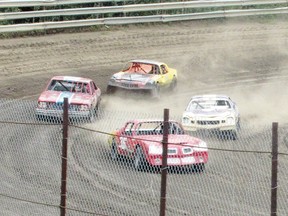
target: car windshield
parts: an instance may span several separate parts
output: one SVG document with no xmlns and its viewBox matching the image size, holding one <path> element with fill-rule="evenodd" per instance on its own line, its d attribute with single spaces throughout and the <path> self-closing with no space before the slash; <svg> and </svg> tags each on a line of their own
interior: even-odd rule
<svg viewBox="0 0 288 216">
<path fill-rule="evenodd" d="M 157 74 L 159 73 L 159 69 L 158 65 L 155 65 L 143 63 L 133 62 L 128 62 L 130 63 L 126 64 L 123 70 L 124 72 L 133 73 L 153 74 Z"/>
<path fill-rule="evenodd" d="M 199 110 L 220 109 L 226 109 L 231 107 L 229 102 L 226 100 L 212 99 L 206 100 L 202 99 L 200 100 L 192 100 L 189 104 L 187 108 L 187 111 Z"/>
<path fill-rule="evenodd" d="M 57 80 L 52 80 L 49 85 L 48 88 L 48 90 L 53 91 L 66 91 L 78 93 L 89 93 L 89 87 L 88 83 L 80 82 Z"/>
<path fill-rule="evenodd" d="M 162 135 L 163 133 L 164 126 L 163 125 L 163 121 L 153 121 L 151 122 L 142 122 L 137 124 L 136 127 L 136 134 L 139 135 Z M 176 122 L 169 122 L 169 129 L 168 134 L 184 134 L 184 132 L 181 126 Z"/>
</svg>

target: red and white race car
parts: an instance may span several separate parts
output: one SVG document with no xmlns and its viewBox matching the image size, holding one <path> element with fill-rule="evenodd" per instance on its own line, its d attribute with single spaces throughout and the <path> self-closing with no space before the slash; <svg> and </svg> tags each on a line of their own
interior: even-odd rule
<svg viewBox="0 0 288 216">
<path fill-rule="evenodd" d="M 61 118 L 63 114 L 63 110 L 64 98 L 68 98 L 69 107 L 68 112 L 69 118 L 86 118 L 92 121 L 97 114 L 101 98 L 101 91 L 99 87 L 97 87 L 93 80 L 87 78 L 68 76 L 54 76 L 50 81 L 47 86 L 38 99 L 38 103 L 36 109 L 36 117 L 39 119 L 43 119 L 49 117 L 57 117 Z"/>
<path fill-rule="evenodd" d="M 122 156 L 128 157 L 132 159 L 136 170 L 143 171 L 152 166 L 161 167 L 162 163 L 162 155 L 163 149 L 162 145 L 163 135 L 163 120 L 134 120 L 126 122 L 125 126 L 113 133 L 114 135 L 109 138 L 109 142 L 111 147 L 111 156 L 113 160 L 117 160 Z M 208 148 L 206 142 L 198 138 L 185 134 L 181 125 L 175 121 L 169 121 L 168 150 L 167 161 L 168 167 L 180 167 L 191 168 L 198 171 L 203 171 L 208 160 Z"/>
</svg>

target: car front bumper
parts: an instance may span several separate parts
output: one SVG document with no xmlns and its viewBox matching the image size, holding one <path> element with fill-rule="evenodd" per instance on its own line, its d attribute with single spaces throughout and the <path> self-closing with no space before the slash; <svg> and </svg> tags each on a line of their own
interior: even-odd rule
<svg viewBox="0 0 288 216">
<path fill-rule="evenodd" d="M 63 110 L 51 110 L 41 109 L 37 108 L 36 111 L 36 116 L 50 117 L 63 118 Z M 71 118 L 86 118 L 90 116 L 90 111 L 70 111 L 69 109 L 68 113 L 68 117 Z"/>
<path fill-rule="evenodd" d="M 235 124 L 231 125 L 227 124 L 196 124 L 198 123 L 192 124 L 186 124 L 182 123 L 184 130 L 189 131 L 206 130 L 216 130 L 221 131 L 234 130 L 236 129 L 236 125 Z"/>
</svg>

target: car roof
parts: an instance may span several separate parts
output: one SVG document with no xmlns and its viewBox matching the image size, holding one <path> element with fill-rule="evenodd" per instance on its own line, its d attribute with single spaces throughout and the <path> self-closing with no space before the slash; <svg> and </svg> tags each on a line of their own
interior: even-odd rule
<svg viewBox="0 0 288 216">
<path fill-rule="evenodd" d="M 158 65 L 165 64 L 165 63 L 153 60 L 140 59 L 137 59 L 133 60 L 128 61 L 130 62 L 142 63 L 151 64 Z"/>
<path fill-rule="evenodd" d="M 55 76 L 51 78 L 55 80 L 71 81 L 75 81 L 88 82 L 92 81 L 91 79 L 87 78 L 72 76 Z"/>
<path fill-rule="evenodd" d="M 191 100 L 198 99 L 222 99 L 231 100 L 229 96 L 220 94 L 206 94 L 202 95 L 196 95 L 192 97 L 191 96 Z"/>
</svg>

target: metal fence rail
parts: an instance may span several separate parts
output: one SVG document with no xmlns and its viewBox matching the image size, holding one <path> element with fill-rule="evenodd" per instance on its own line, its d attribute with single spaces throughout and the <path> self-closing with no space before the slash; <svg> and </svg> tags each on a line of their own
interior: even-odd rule
<svg viewBox="0 0 288 216">
<path fill-rule="evenodd" d="M 80 27 L 98 25 L 110 25 L 154 22 L 165 22 L 189 20 L 201 19 L 220 18 L 243 16 L 265 15 L 278 14 L 287 14 L 287 7 L 283 7 L 283 5 L 288 4 L 288 0 L 266 0 L 236 1 L 232 0 L 220 1 L 214 1 L 192 1 L 170 2 L 154 4 L 133 4 L 121 6 L 78 8 L 70 9 L 48 10 L 40 10 L 25 12 L 10 12 L 0 13 L 0 21 L 6 21 L 10 20 L 31 18 L 52 17 L 88 15 L 101 15 L 102 17 L 106 14 L 121 14 L 121 17 L 106 18 L 94 19 L 87 19 L 63 21 L 57 21 L 49 22 L 39 21 L 38 23 L 20 24 L 0 25 L 0 33 L 10 32 L 27 31 L 40 30 L 55 29 L 73 27 Z M 19 8 L 33 3 L 31 1 L 0 1 L 0 7 L 16 7 L 17 3 Z M 68 2 L 75 4 L 81 2 L 80 1 L 75 1 L 32 1 L 35 2 L 33 6 L 52 4 L 57 5 L 65 4 Z M 159 13 L 152 15 L 127 16 L 127 13 L 134 12 L 143 12 L 147 11 L 165 11 L 165 14 L 159 15 Z M 263 5 L 264 8 L 265 6 L 273 4 L 274 7 L 257 9 L 242 9 L 234 10 L 230 7 L 237 7 Z M 202 13 L 189 11 L 186 9 L 198 9 L 201 8 L 211 8 L 212 11 Z M 175 14 L 175 11 L 171 13 L 171 10 L 181 10 L 182 14 Z M 101 1 L 81 1 L 83 3 L 92 2 L 96 3 Z"/>
<path fill-rule="evenodd" d="M 260 1 L 253 3 L 253 1 L 246 2 L 240 1 L 199 1 L 177 2 L 154 4 L 141 4 L 120 6 L 104 7 L 96 7 L 69 9 L 48 10 L 44 10 L 24 12 L 0 13 L 0 20 L 5 20 L 20 19 L 36 17 L 60 16 L 77 15 L 97 14 L 118 13 L 138 12 L 145 11 L 150 11 L 180 9 L 182 10 L 192 8 L 207 8 L 218 7 L 241 6 L 248 6 L 265 3 L 266 4 L 284 3 L 288 2 L 285 0 L 274 1 L 276 2 L 268 1 Z"/>
<path fill-rule="evenodd" d="M 201 13 L 170 15 L 162 15 L 134 17 L 123 17 L 111 18 L 95 19 L 79 20 L 67 21 L 49 22 L 45 22 L 29 24 L 7 25 L 0 26 L 0 33 L 11 32 L 29 31 L 38 30 L 43 30 L 64 28 L 75 27 L 81 27 L 99 25 L 113 25 L 134 24 L 138 23 L 165 22 L 177 21 L 194 20 L 216 18 L 222 18 L 242 16 L 264 15 L 279 14 L 288 14 L 288 8 L 286 7 L 284 8 L 270 9 L 248 10 L 238 10 L 224 11 L 220 11 L 205 13 Z"/>
<path fill-rule="evenodd" d="M 34 0 L 15 0 L 3 1 L 4 0 L 0 1 L 0 8 L 15 7 L 19 7 L 40 6 L 50 6 L 67 5 L 78 4 L 93 3 L 114 2 L 127 2 L 127 0 L 44 0 L 40 1 Z M 205 1 L 194 1 L 195 6 L 196 5 L 213 5 L 217 4 L 218 5 L 227 6 L 227 4 L 238 5 L 244 5 L 242 6 L 249 5 L 272 4 L 288 3 L 287 2 L 287 0 L 225 0 L 210 0 L 212 1 L 207 0 Z M 174 2 L 171 4 L 190 4 L 189 1 L 182 1 L 180 2 Z"/>
<path fill-rule="evenodd" d="M 77 4 L 94 3 L 113 2 L 119 2 L 128 1 L 126 0 L 9 0 L 7 1 L 0 1 L 0 8 L 17 7 L 21 7 L 47 6 L 70 5 L 75 4 Z"/>
</svg>

